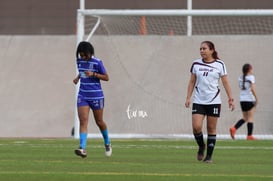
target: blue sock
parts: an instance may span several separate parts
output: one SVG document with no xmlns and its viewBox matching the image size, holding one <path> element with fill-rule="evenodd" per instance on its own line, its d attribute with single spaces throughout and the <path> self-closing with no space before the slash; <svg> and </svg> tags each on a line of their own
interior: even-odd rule
<svg viewBox="0 0 273 181">
<path fill-rule="evenodd" d="M 106 145 L 110 144 L 110 139 L 108 134 L 108 130 L 106 128 L 105 130 L 101 130 L 102 135 L 104 139 L 104 144 Z"/>
<path fill-rule="evenodd" d="M 87 133 L 80 133 L 80 148 L 85 149 L 86 149 L 87 135 Z"/>
</svg>

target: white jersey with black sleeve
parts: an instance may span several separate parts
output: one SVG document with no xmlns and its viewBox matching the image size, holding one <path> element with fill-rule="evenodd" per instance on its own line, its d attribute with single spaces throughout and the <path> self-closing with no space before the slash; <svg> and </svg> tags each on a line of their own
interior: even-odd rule
<svg viewBox="0 0 273 181">
<path fill-rule="evenodd" d="M 226 75 L 227 74 L 226 67 L 223 61 L 221 60 L 216 60 L 212 62 L 206 62 L 202 60 L 204 59 L 198 59 L 194 61 L 193 62 L 190 72 L 196 75 L 196 81 L 194 89 L 193 103 L 206 105 L 217 104 L 221 104 L 221 98 L 220 94 L 219 81 L 221 77 Z"/>
<path fill-rule="evenodd" d="M 255 79 L 254 75 L 247 75 L 246 77 L 245 75 L 244 88 L 243 87 L 243 76 L 240 76 L 238 80 L 239 81 L 240 93 L 240 101 L 253 102 L 255 102 L 256 101 L 254 96 L 251 90 L 251 84 L 254 84 L 255 83 Z"/>
</svg>

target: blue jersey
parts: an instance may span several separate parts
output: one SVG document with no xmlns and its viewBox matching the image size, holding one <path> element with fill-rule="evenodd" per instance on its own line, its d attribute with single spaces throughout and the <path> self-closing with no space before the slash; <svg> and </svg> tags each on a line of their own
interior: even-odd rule
<svg viewBox="0 0 273 181">
<path fill-rule="evenodd" d="M 95 57 L 90 58 L 89 60 L 77 59 L 77 65 L 80 76 L 80 85 L 79 92 L 78 94 L 84 97 L 85 100 L 91 100 L 100 99 L 104 98 L 104 96 L 100 81 L 101 80 L 97 78 L 92 76 L 87 77 L 85 73 L 85 71 L 89 71 L 94 72 L 101 74 L 106 74 L 106 70 L 103 64 L 102 60 L 99 59 Z"/>
</svg>

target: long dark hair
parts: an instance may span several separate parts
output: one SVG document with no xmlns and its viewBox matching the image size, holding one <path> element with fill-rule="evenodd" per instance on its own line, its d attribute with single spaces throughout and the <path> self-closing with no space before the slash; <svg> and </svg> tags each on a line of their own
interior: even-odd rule
<svg viewBox="0 0 273 181">
<path fill-rule="evenodd" d="M 77 48 L 76 52 L 76 56 L 77 60 L 79 57 L 79 53 L 82 52 L 85 54 L 86 57 L 89 53 L 91 56 L 94 55 L 94 49 L 93 45 L 89 42 L 85 41 L 81 41 L 83 42 L 80 42 Z"/>
<path fill-rule="evenodd" d="M 214 44 L 210 41 L 204 41 L 200 44 L 204 44 L 202 43 L 206 44 L 208 44 L 206 45 L 210 48 L 209 49 L 214 51 L 212 55 L 213 58 L 216 59 L 220 59 L 218 56 L 218 54 L 216 50 L 215 51 L 215 47 Z"/>
<path fill-rule="evenodd" d="M 252 66 L 248 63 L 247 63 L 243 65 L 242 70 L 243 76 L 243 80 L 242 89 L 245 90 L 246 89 L 245 86 L 245 81 L 246 83 L 245 78 L 247 74 L 252 68 Z"/>
</svg>

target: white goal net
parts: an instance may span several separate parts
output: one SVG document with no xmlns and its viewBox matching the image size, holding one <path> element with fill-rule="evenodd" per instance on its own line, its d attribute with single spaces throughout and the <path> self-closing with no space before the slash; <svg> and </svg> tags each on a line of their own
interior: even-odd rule
<svg viewBox="0 0 273 181">
<path fill-rule="evenodd" d="M 105 95 L 105 105 L 104 118 L 107 123 L 112 137 L 133 137 L 192 138 L 191 117 L 191 110 L 184 107 L 187 85 L 190 75 L 189 71 L 192 61 L 199 57 L 199 43 L 204 40 L 211 40 L 220 48 L 224 58 L 231 62 L 226 62 L 231 80 L 234 96 L 238 99 L 237 78 L 241 72 L 241 67 L 248 59 L 254 66 L 256 71 L 264 71 L 262 67 L 254 61 L 260 56 L 256 54 L 250 54 L 259 48 L 259 54 L 264 54 L 269 58 L 273 56 L 272 50 L 273 20 L 273 11 L 222 11 L 206 11 L 158 10 L 154 11 L 148 10 L 78 10 L 78 41 L 85 40 L 94 43 L 96 55 L 103 60 L 110 76 L 110 81 L 103 84 Z M 263 122 L 255 124 L 254 134 L 260 138 L 273 138 L 272 119 L 273 112 L 268 108 L 273 106 L 272 99 L 260 98 L 264 101 L 262 109 L 257 110 L 256 119 Z M 218 124 L 218 137 L 229 138 L 229 127 L 241 117 L 240 107 L 237 99 L 236 111 L 232 113 L 228 110 L 225 91 L 222 87 L 222 100 L 223 100 L 221 117 Z M 100 135 L 98 129 L 90 116 L 89 136 L 95 137 Z M 244 127 L 238 134 L 238 138 L 245 138 L 246 128 Z M 75 115 L 75 134 L 77 138 L 78 121 Z M 262 80 L 271 82 L 272 73 Z M 273 90 L 272 82 L 266 88 Z M 233 51 L 233 56 L 227 53 Z M 258 90 L 260 94 L 264 90 Z"/>
<path fill-rule="evenodd" d="M 95 33 L 98 35 L 164 35 L 187 35 L 187 17 L 157 16 L 117 16 L 113 17 L 109 16 L 93 17 L 86 17 L 85 26 L 85 34 L 90 34 L 90 28 L 93 28 L 99 17 L 101 22 Z M 192 17 L 192 35 L 260 35 L 262 34 L 267 35 L 273 33 L 273 16 L 255 17 L 246 17 L 242 16 L 230 17 L 209 17 Z"/>
<path fill-rule="evenodd" d="M 202 10 L 198 11 L 198 10 L 185 11 L 181 10 L 132 10 L 125 12 L 114 10 L 85 10 L 84 30 L 84 34 L 88 35 L 99 21 L 99 25 L 95 29 L 95 34 L 100 35 L 188 35 L 189 30 L 192 35 L 271 35 L 273 32 L 273 21 L 272 10 L 245 10 L 240 12 L 240 10 Z M 206 12 L 215 12 L 215 14 Z"/>
</svg>

